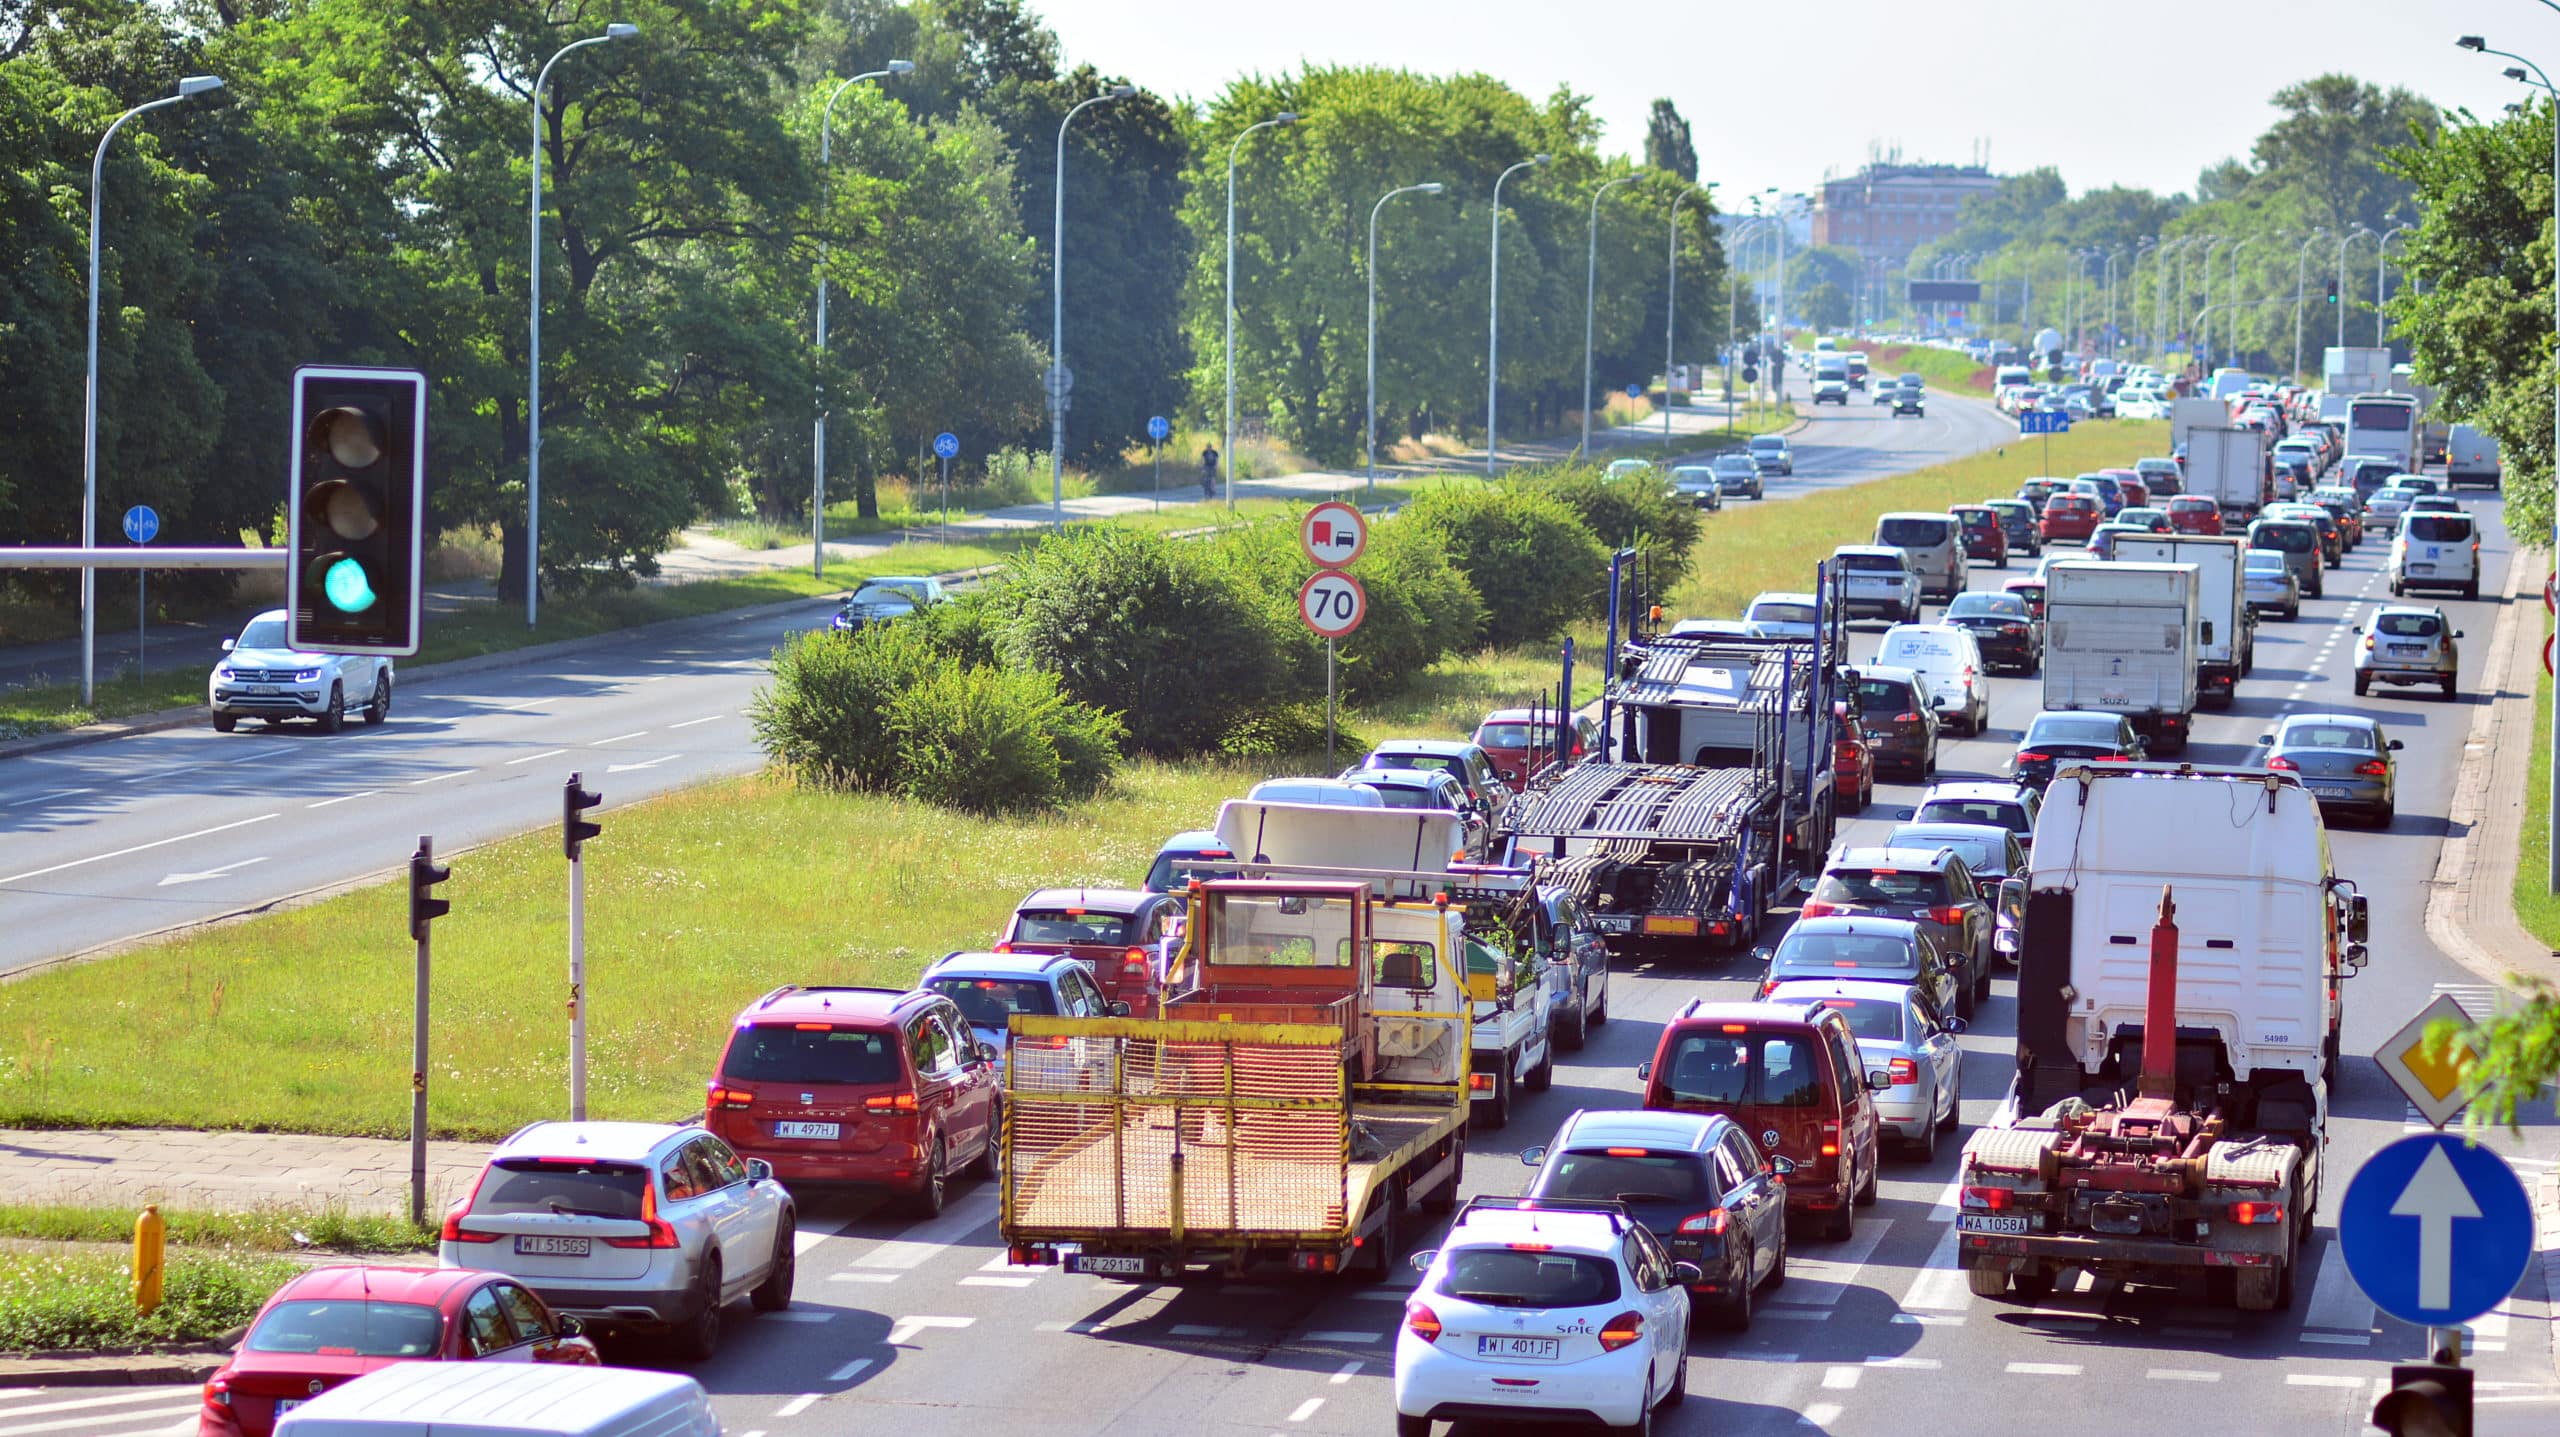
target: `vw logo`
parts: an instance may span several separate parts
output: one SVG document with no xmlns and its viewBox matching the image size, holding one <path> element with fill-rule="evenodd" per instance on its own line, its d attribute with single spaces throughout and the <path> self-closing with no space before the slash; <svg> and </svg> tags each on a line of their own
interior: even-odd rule
<svg viewBox="0 0 2560 1437">
<path fill-rule="evenodd" d="M 1774 1148 L 1779 1144 L 1780 1134 L 1773 1129 L 1763 1131 L 1760 1138 L 1765 1148 Z"/>
<path fill-rule="evenodd" d="M 322 1380 L 314 1378 L 308 1384 L 308 1391 L 316 1396 L 325 1390 L 325 1384 Z"/>
</svg>

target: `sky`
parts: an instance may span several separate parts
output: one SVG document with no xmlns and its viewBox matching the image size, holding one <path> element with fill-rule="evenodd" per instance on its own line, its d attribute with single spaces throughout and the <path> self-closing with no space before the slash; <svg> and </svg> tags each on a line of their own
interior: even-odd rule
<svg viewBox="0 0 2560 1437">
<path fill-rule="evenodd" d="M 2507 63 L 2457 50 L 2455 36 L 2473 32 L 2560 72 L 2560 16 L 2534 0 L 2240 0 L 2191 7 L 1967 0 L 1846 0 L 1631 6 L 1527 0 L 1029 0 L 1060 37 L 1068 64 L 1090 63 L 1166 96 L 1206 99 L 1237 74 L 1286 72 L 1306 63 L 1394 66 L 1432 73 L 1485 72 L 1540 100 L 1561 84 L 1591 98 L 1607 151 L 1639 154 L 1650 101 L 1667 95 L 1692 123 L 1704 177 L 1730 194 L 1811 190 L 1827 173 L 1850 174 L 1880 148 L 1912 162 L 1968 163 L 1987 140 L 1989 165 L 2002 174 L 2053 165 L 2074 193 L 2115 184 L 2186 193 L 2207 164 L 2242 155 L 2276 116 L 2268 98 L 2284 84 L 2334 70 L 2488 116 L 2530 92 L 2500 74 Z"/>
</svg>

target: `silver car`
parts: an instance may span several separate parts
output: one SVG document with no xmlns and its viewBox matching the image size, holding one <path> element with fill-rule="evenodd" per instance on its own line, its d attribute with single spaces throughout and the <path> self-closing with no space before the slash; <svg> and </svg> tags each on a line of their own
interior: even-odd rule
<svg viewBox="0 0 2560 1437">
<path fill-rule="evenodd" d="M 2245 552 L 2243 577 L 2246 601 L 2254 612 L 2279 614 L 2287 620 L 2299 619 L 2300 610 L 2300 587 L 2289 558 L 2279 551 L 2254 549 Z"/>
<path fill-rule="evenodd" d="M 1683 465 L 1671 470 L 1670 494 L 1673 498 L 1688 502 L 1701 511 L 1716 512 L 1721 509 L 1721 486 L 1712 468 L 1702 465 Z"/>
<path fill-rule="evenodd" d="M 2394 533 L 2402 517 L 2422 491 L 2393 484 L 2376 491 L 2365 503 L 2365 521 L 2368 528 L 2384 533 Z"/>
<path fill-rule="evenodd" d="M 1888 1081 L 1873 1093 L 1880 1125 L 1916 1161 L 1933 1160 L 1939 1135 L 1953 1133 L 1960 1125 L 1961 1051 L 1956 1039 L 1967 1027 L 1963 1018 L 1937 1015 L 1917 988 L 1900 983 L 1863 979 L 1792 979 L 1779 982 L 1762 1001 L 1774 1004 L 1813 1003 L 1842 1012 L 1857 1043 L 1861 1064 L 1872 1075 L 1882 1073 Z"/>
<path fill-rule="evenodd" d="M 2358 714 L 2300 714 L 2286 717 L 2275 732 L 2261 735 L 2258 742 L 2267 749 L 2266 768 L 2296 773 L 2325 816 L 2340 816 L 2353 811 L 2381 827 L 2389 827 L 2396 812 L 2396 754 L 2402 747 L 2401 741 L 2387 737 L 2378 721 Z"/>
<path fill-rule="evenodd" d="M 717 1350 L 726 1305 L 748 1297 L 758 1311 L 778 1311 L 791 1301 L 795 1267 L 795 1205 L 766 1162 L 740 1158 L 724 1141 L 699 1127 L 630 1122 L 539 1122 L 520 1130 L 496 1148 L 466 1201 L 448 1214 L 440 1230 L 439 1265 L 501 1272 L 520 1280 L 555 1310 L 591 1326 L 669 1333 L 682 1357 L 705 1361 Z"/>
<path fill-rule="evenodd" d="M 2359 696 L 2367 695 L 2375 682 L 2399 685 L 2437 685 L 2448 700 L 2458 692 L 2459 651 L 2456 642 L 2464 634 L 2451 626 L 2442 609 L 2412 605 L 2382 605 L 2368 617 L 2354 659 L 2354 691 Z"/>
</svg>

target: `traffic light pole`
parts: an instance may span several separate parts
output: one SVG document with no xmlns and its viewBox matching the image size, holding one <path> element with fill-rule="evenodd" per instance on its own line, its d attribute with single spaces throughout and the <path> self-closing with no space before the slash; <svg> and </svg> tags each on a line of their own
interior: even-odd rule
<svg viewBox="0 0 2560 1437">
<path fill-rule="evenodd" d="M 433 898 L 433 888 L 449 878 L 450 868 L 434 863 L 431 835 L 420 835 L 416 852 L 410 861 L 409 926 L 415 945 L 412 1096 L 410 1147 L 411 1222 L 423 1228 L 427 1212 L 427 1169 L 426 1162 L 432 921 L 450 911 L 449 901 Z"/>
<path fill-rule="evenodd" d="M 584 977 L 585 972 L 583 843 L 601 834 L 601 826 L 580 816 L 601 803 L 601 795 L 582 789 L 580 773 L 570 773 L 563 789 L 563 848 L 569 863 L 569 983 L 568 1006 L 570 1021 L 570 1120 L 584 1122 L 587 1115 L 586 1094 L 587 1064 Z"/>
</svg>

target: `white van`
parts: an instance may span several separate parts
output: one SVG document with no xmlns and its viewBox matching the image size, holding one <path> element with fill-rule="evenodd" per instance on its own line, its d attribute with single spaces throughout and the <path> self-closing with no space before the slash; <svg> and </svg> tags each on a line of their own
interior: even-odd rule
<svg viewBox="0 0 2560 1437">
<path fill-rule="evenodd" d="M 2466 600 L 2479 597 L 2479 530 L 2470 514 L 2415 510 L 2403 516 L 2385 566 L 2389 592 L 2396 597 L 2423 588 L 2457 590 Z"/>
<path fill-rule="evenodd" d="M 1987 724 L 1989 701 L 1986 671 L 1974 636 L 1965 629 L 1943 624 L 1898 624 L 1885 632 L 1874 663 L 1913 670 L 1929 693 L 1932 707 L 1942 720 L 1969 736 L 1980 734 Z"/>
<path fill-rule="evenodd" d="M 1959 519 L 1946 512 L 1907 511 L 1886 513 L 1878 518 L 1872 544 L 1902 549 L 1909 554 L 1926 598 L 1951 599 L 1967 587 L 1967 563 Z"/>
<path fill-rule="evenodd" d="M 382 1368 L 316 1396 L 285 1415 L 275 1426 L 276 1437 L 441 1437 L 447 1433 L 481 1437 L 719 1437 L 722 1430 L 701 1384 L 686 1375 L 606 1367 L 484 1362 L 410 1362 Z"/>
<path fill-rule="evenodd" d="M 2495 438 L 2476 426 L 2468 424 L 2455 424 L 2449 429 L 2444 477 L 2449 491 L 2467 483 L 2483 484 L 2492 489 L 2499 488 L 2501 465 L 2500 446 Z"/>
</svg>

